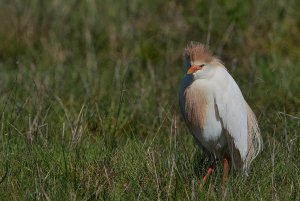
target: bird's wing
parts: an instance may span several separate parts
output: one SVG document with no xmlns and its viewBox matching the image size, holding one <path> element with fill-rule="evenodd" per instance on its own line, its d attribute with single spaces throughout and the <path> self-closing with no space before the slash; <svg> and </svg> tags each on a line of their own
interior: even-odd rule
<svg viewBox="0 0 300 201">
<path fill-rule="evenodd" d="M 230 146 L 231 146 L 230 151 L 234 160 L 237 156 L 233 155 L 237 153 L 233 150 L 238 150 L 242 161 L 241 162 L 245 161 L 247 154 L 248 149 L 247 144 L 248 144 L 247 133 L 247 111 L 244 98 L 238 86 L 234 80 L 225 68 L 219 68 L 214 77 L 216 85 L 215 98 L 215 103 L 218 110 L 218 113 L 221 120 L 224 128 L 228 133 L 227 140 Z"/>
</svg>

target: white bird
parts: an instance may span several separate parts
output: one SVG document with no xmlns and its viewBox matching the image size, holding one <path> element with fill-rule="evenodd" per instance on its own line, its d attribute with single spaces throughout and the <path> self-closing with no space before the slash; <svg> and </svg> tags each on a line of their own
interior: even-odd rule
<svg viewBox="0 0 300 201">
<path fill-rule="evenodd" d="M 245 175 L 248 175 L 248 171 L 251 163 L 262 149 L 262 140 L 256 117 L 244 98 L 239 87 L 220 60 L 213 56 L 209 49 L 200 43 L 196 42 L 191 42 L 185 50 L 185 66 L 187 71 L 182 81 L 179 93 L 179 104 L 182 115 L 190 131 L 198 145 L 210 158 L 213 162 L 209 168 L 207 173 L 203 178 L 203 183 L 212 172 L 216 160 L 223 160 L 223 183 L 226 179 L 231 166 L 235 169 L 241 169 Z"/>
</svg>

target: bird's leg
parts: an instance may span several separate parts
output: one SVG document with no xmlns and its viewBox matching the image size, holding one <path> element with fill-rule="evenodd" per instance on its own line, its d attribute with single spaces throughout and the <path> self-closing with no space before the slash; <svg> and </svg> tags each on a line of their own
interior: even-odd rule
<svg viewBox="0 0 300 201">
<path fill-rule="evenodd" d="M 226 155 L 223 159 L 223 175 L 222 188 L 222 192 L 224 200 L 225 200 L 226 195 L 227 193 L 225 192 L 227 192 L 225 187 L 227 179 L 228 179 L 229 167 L 229 159 Z"/>
<path fill-rule="evenodd" d="M 214 169 L 214 168 L 212 165 L 210 166 L 209 167 L 206 174 L 203 178 L 203 185 L 205 183 L 207 179 L 212 173 Z"/>
<path fill-rule="evenodd" d="M 210 165 L 207 171 L 207 172 L 203 177 L 202 182 L 200 182 L 200 184 L 199 185 L 201 191 L 204 184 L 205 184 L 207 179 L 213 172 L 215 164 L 215 162 L 213 162 L 212 165 Z"/>
<path fill-rule="evenodd" d="M 225 183 L 227 181 L 229 169 L 229 162 L 228 157 L 224 157 L 223 162 L 223 187 Z"/>
</svg>

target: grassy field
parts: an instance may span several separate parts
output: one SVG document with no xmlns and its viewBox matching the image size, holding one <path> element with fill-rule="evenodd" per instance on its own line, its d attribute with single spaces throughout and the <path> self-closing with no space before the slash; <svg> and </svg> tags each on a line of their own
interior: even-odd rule
<svg viewBox="0 0 300 201">
<path fill-rule="evenodd" d="M 223 200 L 300 200 L 300 131 L 300 2 L 296 0 L 278 1 L 199 0 L 193 1 L 145 1 L 137 0 L 127 1 L 91 0 L 83 1 L 1 0 L 0 5 L 0 145 L 0 200 L 7 200 Z M 208 163 L 197 147 L 179 115 L 177 94 L 183 73 L 182 55 L 187 42 L 192 40 L 200 41 L 210 46 L 214 53 L 220 57 L 241 88 L 245 97 L 258 117 L 264 141 L 264 150 L 254 162 L 249 177 L 244 179 L 239 173 L 231 172 L 225 195 L 221 192 L 221 168 L 209 179 L 203 191 L 199 191 L 198 180 L 204 174 Z"/>
</svg>

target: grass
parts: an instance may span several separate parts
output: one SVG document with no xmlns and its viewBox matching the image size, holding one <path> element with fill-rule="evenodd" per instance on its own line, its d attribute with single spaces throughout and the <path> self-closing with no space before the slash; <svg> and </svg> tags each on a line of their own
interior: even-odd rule
<svg viewBox="0 0 300 201">
<path fill-rule="evenodd" d="M 299 108 L 300 100 L 300 56 L 299 40 L 300 28 L 299 2 L 294 0 L 284 2 L 265 0 L 258 2 L 244 1 L 193 1 L 182 3 L 178 1 L 107 1 L 26 1 L 0 1 L 0 93 L 0 174 L 2 178 L 0 186 L 1 199 L 6 200 L 220 200 L 299 200 L 300 179 L 300 140 L 299 136 L 300 114 Z M 258 117 L 264 141 L 264 150 L 254 162 L 249 177 L 244 179 L 239 173 L 231 172 L 226 195 L 222 194 L 220 183 L 222 171 L 218 169 L 200 193 L 197 180 L 204 174 L 207 163 L 206 159 L 198 149 L 179 115 L 177 99 L 177 93 L 183 73 L 182 64 L 182 51 L 190 39 L 208 43 L 213 51 L 221 58 L 241 88 L 245 97 Z"/>
</svg>

